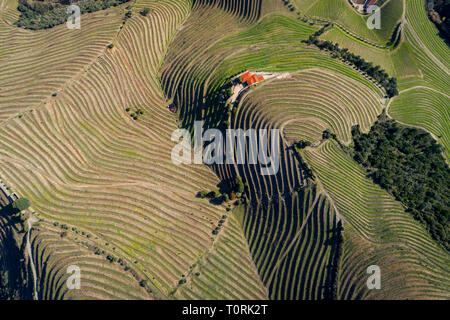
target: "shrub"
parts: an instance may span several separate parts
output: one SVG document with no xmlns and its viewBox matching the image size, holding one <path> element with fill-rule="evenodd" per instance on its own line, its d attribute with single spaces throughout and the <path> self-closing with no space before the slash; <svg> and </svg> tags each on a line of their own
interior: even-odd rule
<svg viewBox="0 0 450 320">
<path fill-rule="evenodd" d="M 142 16 L 147 16 L 148 14 L 149 12 L 150 14 L 150 9 L 149 8 L 145 8 L 140 12 Z"/>
<path fill-rule="evenodd" d="M 197 197 L 202 198 L 206 198 L 208 194 L 208 192 L 206 191 L 201 191 L 197 193 Z"/>
<path fill-rule="evenodd" d="M 224 194 L 223 197 L 223 201 L 228 202 L 229 201 L 229 197 L 228 194 Z"/>
<path fill-rule="evenodd" d="M 147 285 L 147 281 L 145 280 L 141 280 L 139 283 L 140 286 L 142 287 L 146 287 Z"/>
</svg>

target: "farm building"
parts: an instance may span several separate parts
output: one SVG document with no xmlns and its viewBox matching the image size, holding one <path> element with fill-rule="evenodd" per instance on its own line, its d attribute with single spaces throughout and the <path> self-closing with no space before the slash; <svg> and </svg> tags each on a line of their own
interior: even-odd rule
<svg viewBox="0 0 450 320">
<path fill-rule="evenodd" d="M 364 5 L 364 10 L 365 10 L 370 6 L 374 5 L 375 4 L 377 0 L 367 0 Z"/>
<path fill-rule="evenodd" d="M 250 72 L 246 72 L 240 77 L 241 81 L 244 86 L 250 86 L 260 81 L 264 81 L 264 77 L 263 76 L 259 77 L 255 74 L 253 74 Z"/>
<path fill-rule="evenodd" d="M 363 5 L 367 6 L 375 4 L 375 2 L 378 0 L 352 0 L 353 3 L 357 5 Z"/>
</svg>

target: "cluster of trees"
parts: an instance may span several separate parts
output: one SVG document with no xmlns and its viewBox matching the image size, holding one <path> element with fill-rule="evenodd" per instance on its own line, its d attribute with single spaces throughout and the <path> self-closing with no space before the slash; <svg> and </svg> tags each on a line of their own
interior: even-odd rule
<svg viewBox="0 0 450 320">
<path fill-rule="evenodd" d="M 117 262 L 118 259 L 116 257 L 112 255 L 108 255 L 107 254 L 106 259 L 111 263 Z"/>
<path fill-rule="evenodd" d="M 352 127 L 352 134 L 354 142 L 354 159 L 366 169 L 373 181 L 385 189 L 406 206 L 416 219 L 423 223 L 434 239 L 449 251 L 450 247 L 448 235 L 449 226 L 450 182 L 450 170 L 442 154 L 442 147 L 426 132 L 416 128 L 405 127 L 390 119 L 383 113 L 373 126 L 368 134 L 362 134 L 358 126 Z"/>
<path fill-rule="evenodd" d="M 128 113 L 129 113 L 130 117 L 134 119 L 134 120 L 138 120 L 140 116 L 144 114 L 144 111 L 140 108 L 136 109 L 136 111 L 135 112 L 131 112 L 131 110 L 129 107 L 124 110 Z"/>
<path fill-rule="evenodd" d="M 311 36 L 309 38 L 307 41 L 311 41 L 310 40 L 315 38 L 316 39 L 324 33 L 324 32 L 333 27 L 333 24 L 329 23 L 327 23 L 321 28 L 317 31 Z M 310 44 L 313 42 L 309 43 Z"/>
<path fill-rule="evenodd" d="M 49 1 L 19 0 L 18 5 L 18 9 L 21 13 L 19 19 L 15 24 L 20 27 L 33 30 L 47 29 L 65 23 L 70 14 L 67 14 L 67 7 L 71 2 L 67 0 L 59 1 Z M 112 6 L 117 6 L 130 0 L 81 0 L 76 2 L 80 9 L 81 14 L 93 12 L 106 9 Z"/>
<path fill-rule="evenodd" d="M 402 38 L 401 33 L 401 29 L 402 23 L 400 22 L 398 22 L 391 36 L 391 38 L 387 44 L 385 45 L 388 46 L 393 46 L 393 48 L 396 48 L 400 42 L 401 38 Z"/>
<path fill-rule="evenodd" d="M 290 2 L 290 0 L 282 0 L 285 6 L 287 6 L 290 11 L 294 11 L 295 9 L 295 8 Z"/>
<path fill-rule="evenodd" d="M 374 66 L 372 62 L 368 62 L 358 55 L 352 53 L 346 48 L 341 49 L 337 43 L 335 43 L 318 39 L 318 36 L 323 33 L 327 25 L 314 34 L 310 36 L 307 40 L 303 40 L 303 42 L 310 45 L 313 44 L 317 46 L 321 50 L 326 50 L 332 53 L 332 57 L 340 59 L 351 64 L 363 72 L 364 72 L 379 83 L 386 91 L 387 97 L 392 97 L 398 95 L 397 81 L 395 77 L 391 77 L 379 66 Z"/>
<path fill-rule="evenodd" d="M 325 129 L 327 130 L 324 130 L 322 134 L 322 138 L 323 140 L 332 139 L 337 140 L 336 134 L 335 134 L 329 129 Z"/>
<path fill-rule="evenodd" d="M 223 225 L 224 224 L 227 217 L 226 215 L 223 215 L 221 221 L 220 219 L 218 225 L 212 232 L 213 235 L 217 235 L 220 231 Z"/>
<path fill-rule="evenodd" d="M 11 300 L 16 300 L 14 292 L 10 289 L 9 276 L 9 272 L 6 270 L 0 270 L 0 300 L 8 300 L 13 299 Z"/>
<path fill-rule="evenodd" d="M 427 9 L 429 18 L 433 21 L 439 30 L 443 38 L 449 43 L 450 41 L 450 0 L 427 0 Z"/>
<path fill-rule="evenodd" d="M 26 279 L 21 284 L 19 279 L 21 278 L 17 277 L 11 281 L 10 272 L 7 270 L 0 270 L 0 300 L 21 300 L 23 299 L 20 288 L 26 286 Z"/>
<path fill-rule="evenodd" d="M 224 181 L 221 183 L 222 187 L 222 191 L 214 190 L 209 192 L 204 190 L 197 193 L 197 197 L 202 199 L 207 198 L 211 199 L 214 204 L 222 204 L 223 202 L 227 202 L 231 200 L 233 201 L 237 199 L 237 198 L 241 198 L 240 203 L 244 202 L 244 193 L 246 184 L 245 184 L 240 176 L 236 176 L 236 177 L 232 182 L 228 181 Z"/>
<path fill-rule="evenodd" d="M 295 143 L 295 147 L 299 149 L 303 149 L 311 145 L 311 142 L 310 142 L 306 140 L 299 140 L 299 141 Z"/>
<path fill-rule="evenodd" d="M 132 12 L 131 11 L 127 11 L 125 14 L 124 20 L 124 24 L 126 20 L 131 18 L 132 16 Z"/>
<path fill-rule="evenodd" d="M 222 193 L 218 190 L 214 190 L 209 192 L 204 190 L 197 193 L 197 197 L 200 198 L 204 199 L 205 198 L 209 198 L 211 202 L 212 203 L 218 205 L 219 205 L 230 200 L 230 196 L 226 193 Z"/>
<path fill-rule="evenodd" d="M 5 224 L 2 223 L 2 236 L 1 243 L 2 251 L 0 255 L 0 300 L 26 300 L 31 298 L 31 292 L 28 281 L 28 267 L 24 258 L 25 254 L 25 243 L 21 242 L 13 230 Z"/>
<path fill-rule="evenodd" d="M 204 190 L 199 192 L 198 191 L 197 197 L 202 198 L 217 198 L 221 196 L 221 193 L 217 190 L 209 191 L 211 192 L 205 191 Z"/>
</svg>

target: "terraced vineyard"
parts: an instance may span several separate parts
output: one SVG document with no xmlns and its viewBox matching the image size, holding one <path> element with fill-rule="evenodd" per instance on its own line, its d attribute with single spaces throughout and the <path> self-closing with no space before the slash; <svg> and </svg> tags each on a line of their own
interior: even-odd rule
<svg viewBox="0 0 450 320">
<path fill-rule="evenodd" d="M 449 276 L 449 254 L 436 245 L 418 222 L 405 212 L 400 203 L 394 200 L 383 190 L 366 177 L 364 171 L 332 141 L 327 141 L 316 149 L 308 149 L 304 152 L 305 158 L 312 166 L 323 185 L 335 202 L 337 208 L 344 221 L 344 251 L 342 259 L 342 268 L 340 272 L 339 295 L 340 299 L 404 299 L 408 297 L 416 299 L 431 298 L 448 298 Z M 377 264 L 384 272 L 382 290 L 367 290 L 364 281 L 367 265 Z"/>
<path fill-rule="evenodd" d="M 16 0 L 0 0 L 0 178 L 20 196 L 29 199 L 32 207 L 26 209 L 31 229 L 6 226 L 14 221 L 0 212 L 0 262 L 11 254 L 10 246 L 4 245 L 13 235 L 26 264 L 24 298 L 51 299 L 448 299 L 450 295 L 449 271 L 450 257 L 394 198 L 367 178 L 364 171 L 350 156 L 352 145 L 351 127 L 357 125 L 366 133 L 383 109 L 402 123 L 426 128 L 440 142 L 448 159 L 450 143 L 449 135 L 448 48 L 436 35 L 434 25 L 427 19 L 421 0 L 387 1 L 383 7 L 385 29 L 370 31 L 363 17 L 344 0 L 309 1 L 293 0 L 294 11 L 279 0 L 139 0 L 81 16 L 81 30 L 72 30 L 63 25 L 37 32 L 13 26 L 19 15 Z M 170 157 L 177 142 L 170 139 L 178 127 L 194 131 L 194 122 L 202 120 L 206 128 L 280 130 L 279 157 L 279 169 L 274 175 L 261 175 L 262 164 L 175 165 Z M 304 42 L 324 25 L 314 18 L 340 23 L 319 37 L 336 42 L 398 77 L 400 95 L 389 100 L 381 86 L 366 74 L 326 52 Z M 230 107 L 221 96 L 223 86 L 242 71 L 263 72 L 272 76 L 244 90 Z M 224 184 L 231 188 L 237 176 L 243 180 L 245 192 L 222 192 L 223 202 L 197 196 L 200 191 L 221 189 Z M 366 268 L 372 264 L 382 267 L 382 290 L 368 290 Z M 82 275 L 80 291 L 68 288 L 69 266 L 79 266 Z M 398 22 L 402 22 L 400 44 L 384 48 Z M 308 141 L 310 146 L 302 150 L 295 148 L 297 141 Z M 11 201 L 0 192 L 1 206 L 7 208 Z M 334 140 L 322 139 L 326 129 L 336 136 Z M 246 144 L 245 153 L 249 160 L 250 144 Z"/>
<path fill-rule="evenodd" d="M 282 200 L 278 202 L 274 199 L 263 199 L 260 205 L 255 208 L 251 207 L 245 212 L 243 224 L 255 262 L 262 280 L 269 290 L 269 297 L 273 299 L 294 299 L 309 300 L 329 298 L 328 288 L 331 284 L 331 276 L 327 266 L 331 265 L 336 247 L 332 245 L 336 230 L 336 216 L 330 203 L 324 195 L 313 186 L 299 192 L 283 196 Z M 280 233 L 280 229 L 284 231 Z"/>
<path fill-rule="evenodd" d="M 395 99 L 390 107 L 390 115 L 396 119 L 403 122 L 419 126 L 427 129 L 436 135 L 436 139 L 441 142 L 445 149 L 446 158 L 449 159 L 450 153 L 450 129 L 448 125 L 450 118 L 450 96 L 444 95 L 440 92 L 425 88 L 413 88 L 409 91 L 405 91 L 402 95 Z M 411 108 L 411 101 L 414 101 L 414 106 Z"/>
<path fill-rule="evenodd" d="M 119 33 L 119 23 L 103 41 L 91 63 L 70 69 L 71 79 L 48 72 L 56 86 L 46 94 L 44 88 L 38 90 L 44 96 L 56 91 L 59 80 L 62 84 L 56 97 L 25 101 L 24 105 L 33 106 L 29 111 L 4 122 L 1 128 L 3 139 L 1 177 L 16 187 L 19 195 L 26 195 L 31 201 L 37 217 L 41 219 L 40 231 L 33 239 L 33 253 L 39 274 L 38 290 L 42 298 L 167 298 L 183 276 L 187 276 L 191 266 L 206 253 L 215 254 L 210 245 L 220 245 L 221 237 L 212 238 L 211 231 L 226 209 L 195 199 L 195 193 L 202 188 L 211 189 L 220 181 L 206 168 L 189 166 L 182 174 L 171 161 L 170 134 L 176 127 L 173 116 L 164 109 L 167 102 L 158 88 L 157 69 L 167 47 L 167 42 L 183 21 L 190 10 L 187 4 L 174 1 L 156 3 L 143 1 L 136 8 L 150 6 L 153 10 L 152 16 L 145 18 L 139 15 L 128 21 Z M 83 290 L 67 290 L 65 285 L 66 269 L 71 264 L 75 264 L 88 272 L 81 285 Z M 242 245 L 243 232 L 232 235 L 239 241 L 225 245 L 245 257 L 249 255 L 247 247 Z M 10 74 L 8 65 L 14 65 L 12 58 L 3 58 L 2 63 L 2 95 Z M 124 110 L 128 107 L 144 109 L 144 117 L 134 122 Z M 70 32 L 62 25 L 51 30 L 50 36 L 61 34 L 61 49 L 66 47 L 64 33 Z M 242 271 L 245 266 L 241 264 L 231 267 L 226 263 L 236 263 L 229 257 L 219 260 L 231 275 L 234 268 Z M 14 101 L 3 99 L 4 112 L 13 113 L 12 108 L 24 109 Z M 15 73 L 27 75 L 34 64 L 21 64 Z M 16 90 L 13 95 L 20 101 L 22 96 L 32 97 L 26 89 Z M 61 243 L 62 225 L 67 226 L 67 235 Z M 23 40 L 23 47 L 32 46 L 32 37 Z M 99 29 L 92 26 L 89 30 L 95 35 L 99 35 Z M 108 51 L 106 45 L 113 41 L 116 46 Z M 141 280 L 146 280 L 146 288 L 138 287 Z M 116 262 L 110 263 L 105 256 L 115 257 Z M 232 295 L 242 299 L 243 290 Z M 99 255 L 95 254 L 97 247 L 106 252 Z M 44 78 L 29 77 L 43 84 Z M 87 45 L 95 48 L 95 37 Z M 256 276 L 254 287 L 261 287 Z M 124 13 L 123 7 L 112 10 Z M 24 78 L 23 87 L 28 85 Z"/>
<path fill-rule="evenodd" d="M 293 0 L 293 2 L 300 12 L 310 18 L 314 18 L 325 21 L 333 22 L 340 26 L 344 30 L 373 43 L 380 45 L 385 45 L 390 39 L 398 22 L 400 21 L 402 13 L 402 0 L 389 0 L 384 2 L 380 8 L 381 28 L 370 30 L 367 26 L 367 21 L 370 15 L 359 13 L 353 8 L 347 0 L 316 0 L 312 1 L 304 0 Z"/>
<path fill-rule="evenodd" d="M 399 81 L 400 95 L 394 98 L 389 105 L 389 114 L 403 123 L 420 126 L 432 133 L 437 140 L 444 146 L 446 155 L 448 158 L 448 104 L 449 93 L 447 84 L 450 80 L 449 65 L 449 59 L 450 49 L 440 37 L 436 36 L 437 30 L 433 23 L 427 19 L 425 8 L 422 0 L 415 0 L 411 1 L 404 1 L 400 43 L 393 49 L 381 49 L 362 42 L 335 28 L 325 33 L 321 38 L 331 41 L 336 41 L 352 51 L 373 62 L 380 65 L 386 70 L 395 75 Z"/>
<path fill-rule="evenodd" d="M 297 73 L 292 73 L 290 78 L 266 83 L 257 88 L 243 98 L 241 108 L 247 113 L 244 117 L 253 119 L 246 122 L 257 123 L 267 118 L 271 119 L 275 127 L 282 128 L 285 135 L 290 143 L 300 140 L 310 140 L 310 142 L 319 142 L 323 131 L 328 128 L 332 129 L 343 142 L 350 143 L 350 129 L 352 125 L 359 124 L 366 130 L 381 110 L 381 97 L 377 93 L 370 90 L 356 81 L 352 80 L 333 72 L 320 69 L 308 69 Z"/>
</svg>

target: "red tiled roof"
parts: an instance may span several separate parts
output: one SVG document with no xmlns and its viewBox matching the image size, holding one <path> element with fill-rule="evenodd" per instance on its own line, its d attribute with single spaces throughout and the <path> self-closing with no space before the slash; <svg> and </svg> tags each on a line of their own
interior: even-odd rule
<svg viewBox="0 0 450 320">
<path fill-rule="evenodd" d="M 264 80 L 264 77 L 259 77 L 255 74 L 251 74 L 250 72 L 247 72 L 241 76 L 241 79 L 242 83 L 247 83 L 248 86 L 252 85 L 260 81 Z"/>
</svg>

